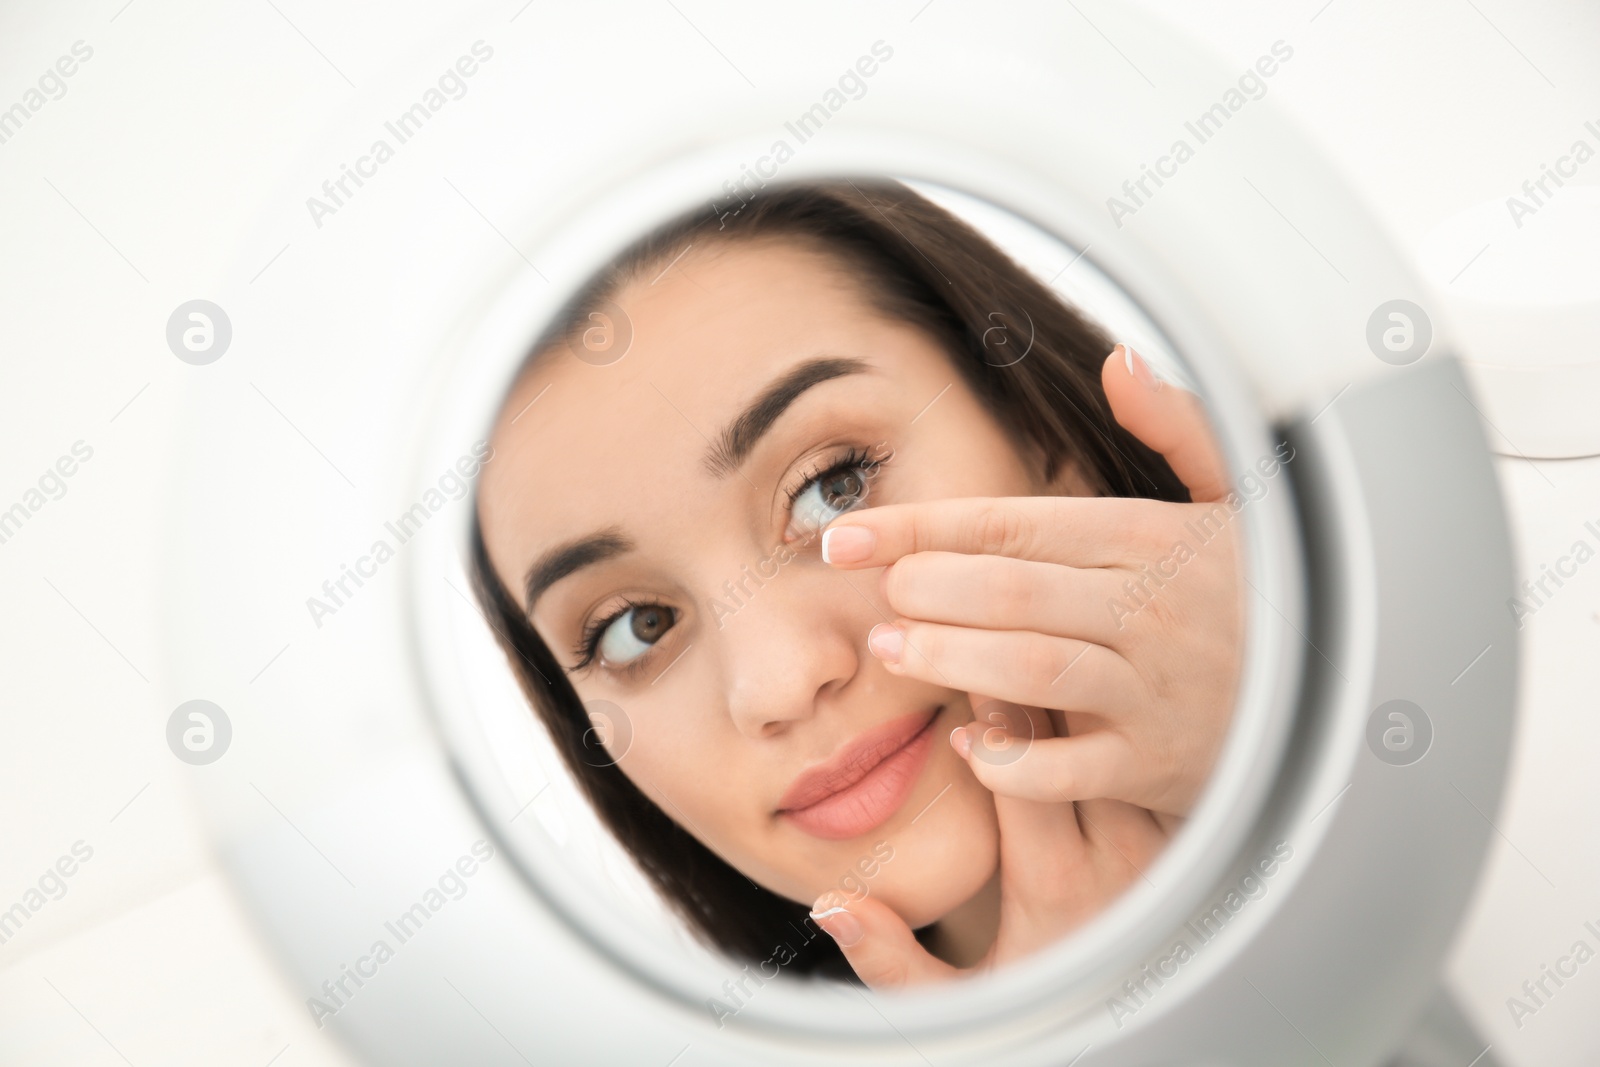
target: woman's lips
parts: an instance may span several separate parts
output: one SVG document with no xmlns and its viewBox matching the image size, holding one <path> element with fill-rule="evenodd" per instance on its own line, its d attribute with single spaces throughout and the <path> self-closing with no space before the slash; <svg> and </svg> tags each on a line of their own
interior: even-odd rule
<svg viewBox="0 0 1600 1067">
<path fill-rule="evenodd" d="M 883 823 L 901 807 L 920 775 L 931 746 L 931 725 L 943 706 L 904 716 L 865 732 L 819 766 L 800 774 L 780 801 L 778 813 L 805 832 L 819 838 L 838 840 L 856 837 Z"/>
</svg>

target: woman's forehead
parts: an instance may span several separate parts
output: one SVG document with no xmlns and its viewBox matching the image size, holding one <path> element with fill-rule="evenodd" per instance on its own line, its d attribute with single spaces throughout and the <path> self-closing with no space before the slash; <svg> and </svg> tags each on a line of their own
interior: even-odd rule
<svg viewBox="0 0 1600 1067">
<path fill-rule="evenodd" d="M 731 408 L 789 367 L 810 355 L 860 348 L 864 339 L 897 325 L 885 320 L 817 255 L 787 246 L 736 249 L 693 259 L 694 249 L 651 280 L 626 285 L 613 300 L 628 318 L 629 348 L 621 358 L 600 367 L 584 361 L 560 344 L 544 352 L 515 385 L 501 412 L 495 436 L 511 444 L 518 436 L 567 439 L 576 428 L 599 425 L 639 428 L 664 423 L 672 411 L 709 434 L 700 417 Z"/>
<path fill-rule="evenodd" d="M 497 429 L 504 430 L 528 402 L 555 383 L 585 386 L 571 391 L 574 402 L 604 406 L 608 391 L 630 387 L 640 381 L 686 380 L 706 384 L 743 385 L 792 357 L 792 353 L 831 339 L 858 336 L 862 327 L 881 317 L 841 261 L 804 244 L 781 238 L 693 241 L 663 263 L 649 265 L 607 300 L 628 319 L 616 328 L 630 337 L 624 355 L 600 367 L 578 358 L 567 343 L 559 342 L 538 356 L 511 389 Z"/>
</svg>

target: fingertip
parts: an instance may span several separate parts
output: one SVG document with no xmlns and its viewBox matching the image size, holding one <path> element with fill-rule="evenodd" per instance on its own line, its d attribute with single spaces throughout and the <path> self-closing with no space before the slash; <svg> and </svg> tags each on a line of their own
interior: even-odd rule
<svg viewBox="0 0 1600 1067">
<path fill-rule="evenodd" d="M 858 918 L 843 906 L 835 904 L 826 907 L 824 903 L 830 901 L 832 894 L 825 894 L 813 907 L 810 913 L 810 918 L 843 948 L 852 947 L 861 941 L 865 933 L 864 927 Z"/>
<path fill-rule="evenodd" d="M 1148 363 L 1132 346 L 1118 342 L 1113 351 L 1114 355 L 1120 353 L 1126 374 L 1149 392 L 1159 391 L 1163 387 L 1164 381 L 1156 376 Z"/>
<path fill-rule="evenodd" d="M 878 623 L 873 626 L 869 632 L 867 640 L 868 647 L 873 656 L 887 665 L 897 667 L 901 665 L 906 644 L 906 637 L 903 627 L 893 623 Z"/>
<path fill-rule="evenodd" d="M 1125 366 L 1126 357 L 1126 346 L 1119 342 L 1115 345 L 1102 364 L 1102 380 L 1103 384 L 1109 385 L 1115 375 L 1113 368 Z"/>
<path fill-rule="evenodd" d="M 824 562 L 834 565 L 859 563 L 871 558 L 876 542 L 876 534 L 870 527 L 852 524 L 827 527 L 822 534 L 821 553 Z"/>
<path fill-rule="evenodd" d="M 964 725 L 953 728 L 949 736 L 949 742 L 954 749 L 964 760 L 970 758 L 972 747 L 972 742 L 970 734 Z"/>
<path fill-rule="evenodd" d="M 1138 384 L 1133 362 L 1135 355 L 1131 347 L 1119 342 L 1105 359 L 1101 372 L 1101 385 L 1113 409 L 1128 409 L 1130 405 L 1136 405 L 1139 397 L 1144 391 Z"/>
</svg>

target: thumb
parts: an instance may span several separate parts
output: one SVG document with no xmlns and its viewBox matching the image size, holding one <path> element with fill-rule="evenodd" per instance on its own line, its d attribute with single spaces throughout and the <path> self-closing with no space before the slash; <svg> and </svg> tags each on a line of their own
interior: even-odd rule
<svg viewBox="0 0 1600 1067">
<path fill-rule="evenodd" d="M 1130 348 L 1119 343 L 1102 366 L 1102 383 L 1115 420 L 1148 447 L 1161 454 L 1190 492 L 1193 501 L 1201 503 L 1222 500 L 1229 492 L 1229 481 L 1203 408 L 1196 394 L 1157 379 L 1145 361 Z"/>
<path fill-rule="evenodd" d="M 859 978 L 873 990 L 891 989 L 924 982 L 943 980 L 959 975 L 959 970 L 931 955 L 916 939 L 908 924 L 888 905 L 869 896 L 849 903 L 837 891 L 830 891 L 817 900 L 810 917 L 836 941 Z"/>
</svg>

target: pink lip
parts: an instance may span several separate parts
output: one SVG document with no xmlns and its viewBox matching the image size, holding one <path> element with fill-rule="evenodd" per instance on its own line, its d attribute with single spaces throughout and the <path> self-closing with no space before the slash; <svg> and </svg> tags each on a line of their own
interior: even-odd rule
<svg viewBox="0 0 1600 1067">
<path fill-rule="evenodd" d="M 778 813 L 811 836 L 833 840 L 853 838 L 874 829 L 900 809 L 919 777 L 931 747 L 931 725 L 943 706 L 893 719 L 858 736 L 822 763 L 800 774 L 779 801 Z"/>
</svg>

